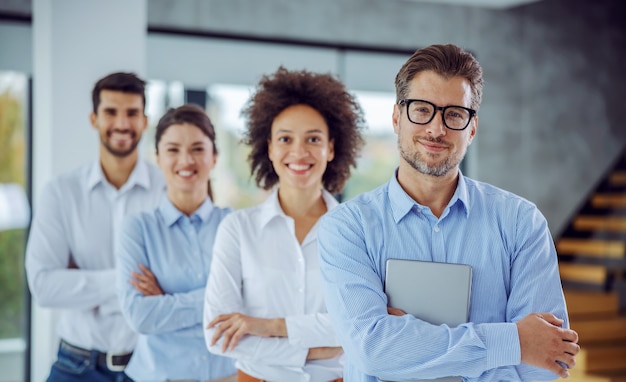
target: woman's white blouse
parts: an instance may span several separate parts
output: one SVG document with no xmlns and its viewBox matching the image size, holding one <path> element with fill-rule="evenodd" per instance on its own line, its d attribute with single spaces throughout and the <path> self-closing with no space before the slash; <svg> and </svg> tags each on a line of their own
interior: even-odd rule
<svg viewBox="0 0 626 382">
<path fill-rule="evenodd" d="M 279 203 L 276 188 L 264 203 L 253 207 L 233 212 L 224 219 L 218 229 L 213 254 L 213 258 L 205 295 L 204 314 L 204 333 L 207 346 L 213 353 L 235 358 L 237 367 L 248 374 L 271 381 L 329 381 L 341 377 L 343 373 L 343 356 L 325 360 L 306 361 L 309 348 L 317 347 L 340 346 L 333 329 L 325 305 L 318 262 L 317 223 L 310 231 L 301 244 L 297 241 L 293 219 L 283 213 Z M 221 342 L 209 347 L 214 330 L 205 328 L 216 316 L 234 312 L 261 318 L 285 318 L 288 334 L 286 338 L 273 337 L 267 338 L 247 335 L 242 338 L 235 349 L 222 353 Z M 323 197 L 328 210 L 339 204 L 329 192 L 323 190 Z"/>
</svg>

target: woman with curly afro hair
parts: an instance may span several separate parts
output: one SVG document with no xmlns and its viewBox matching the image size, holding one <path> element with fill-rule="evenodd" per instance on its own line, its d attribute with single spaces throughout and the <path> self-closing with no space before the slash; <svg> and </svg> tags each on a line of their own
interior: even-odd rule
<svg viewBox="0 0 626 382">
<path fill-rule="evenodd" d="M 341 381 L 343 373 L 343 352 L 335 335 L 325 306 L 318 263 L 317 224 L 320 217 L 338 204 L 332 195 L 342 191 L 362 146 L 363 113 L 358 103 L 341 82 L 329 74 L 318 74 L 307 71 L 290 71 L 281 67 L 274 73 L 263 77 L 242 113 L 248 119 L 244 142 L 252 147 L 248 158 L 258 187 L 272 191 L 267 200 L 259 205 L 234 212 L 223 220 L 217 233 L 211 270 L 206 290 L 204 316 L 206 344 L 211 352 L 237 359 L 238 381 L 305 381 L 318 382 Z"/>
</svg>

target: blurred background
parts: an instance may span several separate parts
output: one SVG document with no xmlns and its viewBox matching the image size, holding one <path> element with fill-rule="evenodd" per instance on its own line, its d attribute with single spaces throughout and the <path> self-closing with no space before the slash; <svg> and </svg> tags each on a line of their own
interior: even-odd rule
<svg viewBox="0 0 626 382">
<path fill-rule="evenodd" d="M 257 203 L 265 197 L 250 178 L 246 148 L 239 144 L 244 123 L 239 113 L 261 75 L 275 71 L 278 66 L 334 73 L 357 96 L 366 112 L 368 141 L 357 168 L 340 199 L 345 200 L 386 182 L 397 165 L 396 137 L 391 126 L 395 74 L 414 50 L 434 43 L 454 43 L 474 53 L 484 69 L 485 86 L 477 136 L 462 166 L 464 174 L 511 191 L 535 203 L 547 218 L 558 249 L 563 282 L 574 329 L 580 332 L 583 349 L 572 379 L 583 381 L 626 381 L 626 257 L 626 129 L 623 104 L 626 97 L 626 5 L 620 0 L 441 0 L 92 0 L 0 0 L 0 381 L 44 381 L 56 354 L 55 312 L 32 306 L 24 275 L 24 250 L 31 210 L 35 213 L 40 190 L 50 178 L 97 158 L 97 135 L 89 124 L 90 92 L 96 80 L 113 71 L 134 71 L 148 81 L 147 111 L 152 129 L 144 134 L 140 154 L 153 160 L 155 124 L 166 109 L 190 101 L 205 107 L 216 126 L 220 155 L 213 185 L 217 204 L 239 208 Z"/>
</svg>

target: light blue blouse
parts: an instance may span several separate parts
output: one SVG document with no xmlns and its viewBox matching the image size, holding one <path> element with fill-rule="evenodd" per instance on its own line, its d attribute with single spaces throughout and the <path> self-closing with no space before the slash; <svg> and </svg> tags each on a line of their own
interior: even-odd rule
<svg viewBox="0 0 626 382">
<path fill-rule="evenodd" d="M 157 209 L 127 217 L 122 224 L 117 245 L 116 285 L 122 311 L 130 326 L 140 334 L 138 342 L 130 362 L 125 371 L 133 379 L 139 381 L 164 381 L 168 379 L 182 379 L 207 380 L 219 378 L 236 373 L 233 360 L 209 353 L 205 345 L 202 324 L 204 291 L 210 268 L 215 235 L 218 225 L 231 210 L 214 206 L 209 198 L 190 216 L 183 214 L 165 197 Z M 129 282 L 132 272 L 140 272 L 139 264 L 145 265 L 153 272 L 165 294 L 158 296 L 145 296 L 136 290 Z"/>
</svg>

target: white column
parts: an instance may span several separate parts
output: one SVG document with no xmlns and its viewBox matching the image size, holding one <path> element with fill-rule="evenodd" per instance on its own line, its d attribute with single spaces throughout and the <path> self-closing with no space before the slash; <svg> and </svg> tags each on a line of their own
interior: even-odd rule
<svg viewBox="0 0 626 382">
<path fill-rule="evenodd" d="M 89 115 L 92 109 L 91 90 L 96 81 L 107 74 L 118 71 L 136 72 L 142 78 L 145 74 L 147 19 L 146 0 L 118 0 L 96 1 L 72 0 L 32 0 L 33 56 L 33 212 L 35 213 L 42 188 L 51 178 L 97 158 L 98 152 L 98 136 L 89 123 Z M 32 363 L 31 376 L 33 382 L 44 381 L 56 356 L 58 341 L 56 330 L 57 311 L 40 308 L 33 303 L 32 316 Z"/>
</svg>

